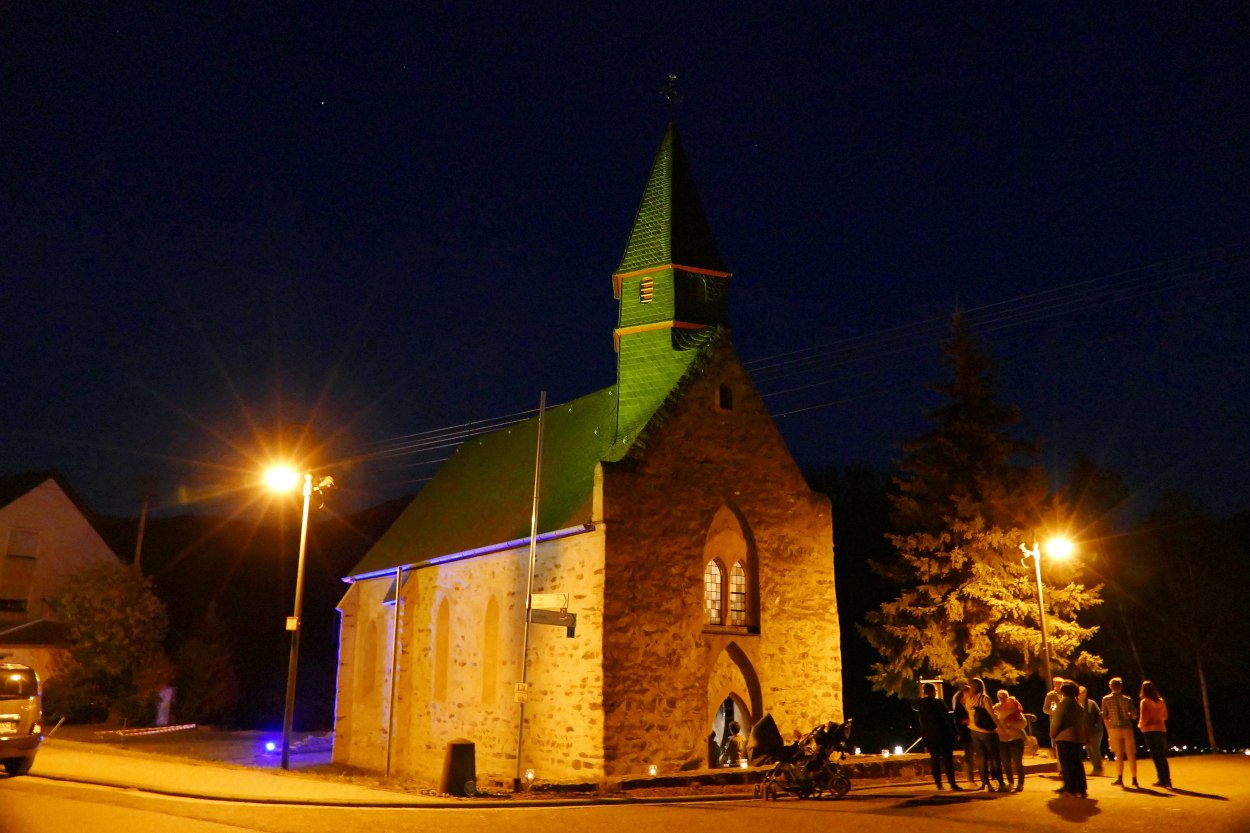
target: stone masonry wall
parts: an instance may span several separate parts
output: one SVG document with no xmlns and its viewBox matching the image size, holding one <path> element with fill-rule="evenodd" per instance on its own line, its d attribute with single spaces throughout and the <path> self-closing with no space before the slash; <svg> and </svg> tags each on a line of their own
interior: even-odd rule
<svg viewBox="0 0 1250 833">
<path fill-rule="evenodd" d="M 433 785 L 439 782 L 448 743 L 459 738 L 475 742 L 477 781 L 483 786 L 510 785 L 518 770 L 516 758 L 520 705 L 513 700 L 514 684 L 520 681 L 528 547 L 415 570 L 410 574 L 401 594 L 400 635 L 401 653 L 392 750 L 392 773 Z M 575 637 L 567 638 L 565 628 L 537 624 L 531 627 L 528 666 L 531 689 L 526 709 L 522 768 L 533 768 L 539 778 L 550 780 L 594 780 L 603 773 L 602 638 L 603 532 L 599 529 L 537 546 L 534 593 L 569 593 L 571 611 L 578 615 Z M 357 584 L 344 605 L 334 760 L 376 770 L 384 770 L 388 721 L 391 607 L 380 604 L 390 580 L 377 579 Z M 367 636 L 371 624 L 382 633 L 376 641 Z"/>
<path fill-rule="evenodd" d="M 609 775 L 642 772 L 651 761 L 668 770 L 692 766 L 706 758 L 706 740 L 723 686 L 725 652 L 759 684 L 757 720 L 770 711 L 783 732 L 809 728 L 817 722 L 842 718 L 840 635 L 834 586 L 831 513 L 827 499 L 809 489 L 727 338 L 658 427 L 652 426 L 623 462 L 604 465 L 604 515 L 607 537 L 604 619 L 605 751 Z M 706 543 L 713 520 L 727 506 L 742 520 L 757 563 L 758 633 L 704 625 L 703 582 Z M 732 410 L 719 409 L 718 389 L 727 384 L 733 396 Z M 751 706 L 750 692 L 734 692 Z"/>
</svg>

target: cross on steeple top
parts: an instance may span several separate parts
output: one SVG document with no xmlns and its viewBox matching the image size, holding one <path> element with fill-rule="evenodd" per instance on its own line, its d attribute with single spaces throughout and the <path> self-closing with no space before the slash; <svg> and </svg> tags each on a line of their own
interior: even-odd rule
<svg viewBox="0 0 1250 833">
<path fill-rule="evenodd" d="M 667 100 L 671 120 L 674 114 L 676 106 L 684 102 L 684 96 L 679 92 L 676 86 L 676 73 L 670 73 L 665 84 L 659 92 L 661 96 Z"/>
</svg>

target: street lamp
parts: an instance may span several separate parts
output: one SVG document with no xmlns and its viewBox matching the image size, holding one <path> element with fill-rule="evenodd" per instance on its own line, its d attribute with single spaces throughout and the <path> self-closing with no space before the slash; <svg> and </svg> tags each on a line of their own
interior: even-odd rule
<svg viewBox="0 0 1250 833">
<path fill-rule="evenodd" d="M 1019 547 L 1024 554 L 1022 565 L 1027 559 L 1032 558 L 1035 570 L 1041 639 L 1041 649 L 1046 680 L 1048 690 L 1053 687 L 1053 677 L 1048 642 L 1048 632 L 1044 601 L 1043 586 L 1040 563 L 1042 547 L 1036 542 L 1031 550 L 1022 542 Z M 1064 538 L 1053 538 L 1045 543 L 1045 551 L 1053 558 L 1066 559 L 1071 555 L 1074 548 L 1072 542 Z"/>
<path fill-rule="evenodd" d="M 293 616 L 286 619 L 286 628 L 291 634 L 289 659 L 284 710 L 281 767 L 289 770 L 290 752 L 298 661 L 307 536 L 311 494 L 315 491 L 320 495 L 334 486 L 333 477 L 324 476 L 314 485 L 312 472 L 302 474 L 303 486 L 303 502 Z M 272 491 L 288 491 L 300 482 L 301 475 L 293 469 L 285 467 L 274 467 L 265 472 L 265 482 Z"/>
</svg>

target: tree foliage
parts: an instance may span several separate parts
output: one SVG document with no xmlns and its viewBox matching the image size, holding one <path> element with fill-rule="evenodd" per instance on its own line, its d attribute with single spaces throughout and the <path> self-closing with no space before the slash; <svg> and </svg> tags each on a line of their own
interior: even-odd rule
<svg viewBox="0 0 1250 833">
<path fill-rule="evenodd" d="M 57 671 L 58 685 L 52 686 L 53 704 L 65 714 L 105 712 L 116 718 L 135 719 L 149 718 L 158 688 L 172 680 L 172 671 L 161 647 L 169 624 L 165 607 L 155 593 L 151 582 L 135 569 L 117 562 L 88 565 L 73 574 L 56 605 L 58 618 L 66 627 L 70 643 L 65 666 Z"/>
<path fill-rule="evenodd" d="M 904 454 L 895 482 L 890 540 L 895 556 L 875 568 L 899 587 L 899 596 L 869 613 L 860 630 L 881 657 L 870 678 L 878 690 L 910 697 L 920 676 L 956 680 L 979 676 L 1011 684 L 1040 667 L 1041 636 L 1032 563 L 1022 564 L 1020 544 L 1033 544 L 1045 524 L 1065 515 L 1062 506 L 1048 492 L 1042 470 L 1017 462 L 1035 451 L 1032 446 L 1012 438 L 1007 431 L 1020 420 L 1015 408 L 997 402 L 998 379 L 989 359 L 976 342 L 965 318 L 956 312 L 944 355 L 953 377 L 932 387 L 947 400 L 928 414 L 933 428 L 903 446 Z M 1088 588 L 1071 574 L 1048 568 L 1045 585 L 1051 653 L 1060 668 L 1101 671 L 1100 658 L 1078 649 L 1094 632 L 1078 623 L 1077 613 L 1099 603 L 1098 587 Z"/>
</svg>

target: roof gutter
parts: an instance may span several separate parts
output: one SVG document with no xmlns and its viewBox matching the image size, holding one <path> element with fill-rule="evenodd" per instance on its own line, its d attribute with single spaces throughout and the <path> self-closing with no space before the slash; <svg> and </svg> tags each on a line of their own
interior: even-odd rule
<svg viewBox="0 0 1250 833">
<path fill-rule="evenodd" d="M 480 556 L 518 548 L 528 544 L 531 540 L 530 535 L 520 538 L 423 560 L 346 577 L 342 579 L 345 583 L 349 583 L 387 576 L 393 576 L 397 570 L 410 571 L 459 561 Z M 588 523 L 540 534 L 535 539 L 537 543 L 565 538 L 593 531 L 596 524 Z"/>
</svg>

